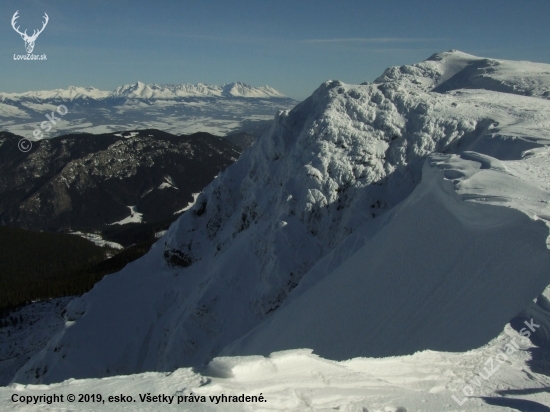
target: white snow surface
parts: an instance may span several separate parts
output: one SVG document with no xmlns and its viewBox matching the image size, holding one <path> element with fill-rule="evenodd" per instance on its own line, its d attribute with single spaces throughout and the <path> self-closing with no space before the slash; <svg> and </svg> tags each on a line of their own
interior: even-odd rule
<svg viewBox="0 0 550 412">
<path fill-rule="evenodd" d="M 375 406 L 354 406 L 349 398 L 340 410 L 457 410 L 432 408 L 420 403 L 438 392 L 427 387 L 432 375 L 445 391 L 465 383 L 461 368 L 471 369 L 469 352 L 506 333 L 509 319 L 532 303 L 550 282 L 548 241 L 550 146 L 550 65 L 485 59 L 450 50 L 418 64 L 389 69 L 373 84 L 351 85 L 329 80 L 293 110 L 278 113 L 269 131 L 201 192 L 194 206 L 182 215 L 144 257 L 100 281 L 93 290 L 68 304 L 72 321 L 16 374 L 14 383 L 50 383 L 72 378 L 95 378 L 204 365 L 219 354 L 232 355 L 223 362 L 245 362 L 254 359 L 251 370 L 271 370 L 265 358 L 239 358 L 243 355 L 264 355 L 286 349 L 310 348 L 316 354 L 342 362 L 314 361 L 339 366 L 346 359 L 402 355 L 398 358 L 349 361 L 383 387 L 394 365 L 418 361 L 418 368 L 394 390 Z M 290 405 L 287 410 L 324 410 L 315 400 L 329 398 L 332 392 L 289 389 L 301 386 L 298 370 L 293 379 L 282 378 L 276 388 L 292 402 L 303 398 L 302 406 Z M 548 387 L 547 378 L 511 364 L 499 389 Z M 339 388 L 331 400 L 347 397 L 347 377 L 328 378 L 321 371 L 318 378 Z M 457 366 L 425 377 L 438 358 Z M 176 253 L 192 265 L 172 267 L 164 257 Z M 120 379 L 137 386 L 131 377 L 86 382 L 101 385 Z M 525 392 L 534 401 L 549 396 L 542 391 Z M 170 382 L 161 374 L 144 374 L 142 378 Z M 388 404 L 401 396 L 413 403 Z M 478 410 L 494 408 L 485 403 Z"/>
<path fill-rule="evenodd" d="M 410 356 L 382 358 L 358 358 L 337 362 L 321 358 L 306 349 L 301 349 L 274 353 L 269 356 L 219 357 L 200 370 L 189 368 L 181 368 L 171 373 L 154 372 L 97 379 L 70 380 L 50 385 L 29 385 L 13 384 L 0 390 L 0 409 L 5 410 L 38 411 L 121 411 L 180 410 L 204 412 L 209 411 L 275 411 L 296 412 L 305 411 L 390 412 L 517 411 L 546 411 L 550 396 L 547 391 L 550 377 L 530 372 L 527 363 L 531 346 L 529 341 L 507 326 L 504 331 L 482 348 L 462 353 L 423 351 Z M 43 400 L 28 405 L 11 401 L 11 397 L 50 395 L 64 395 L 64 402 L 48 404 Z M 213 397 L 221 394 L 235 396 L 263 396 L 266 402 L 232 403 L 217 403 Z M 67 395 L 100 394 L 105 403 L 67 402 Z M 501 365 L 496 359 L 503 347 L 515 343 L 519 348 Z M 486 380 L 479 377 L 490 358 L 494 361 L 497 371 Z M 168 395 L 164 402 L 142 402 L 140 396 L 148 395 Z M 134 401 L 127 403 L 108 402 L 109 396 L 131 395 Z M 183 396 L 204 396 L 205 402 L 187 402 Z M 473 396 L 465 397 L 462 390 L 467 386 L 474 388 Z"/>
<path fill-rule="evenodd" d="M 190 202 L 183 208 L 173 213 L 175 214 L 179 214 L 184 212 L 188 210 L 192 207 L 193 207 L 196 202 L 197 199 L 200 194 L 201 193 L 193 193 L 192 196 L 193 196 L 193 200 Z"/>
<path fill-rule="evenodd" d="M 110 223 L 110 225 L 116 225 L 114 224 L 122 225 L 132 223 L 141 223 L 142 221 L 143 214 L 138 212 L 137 211 L 137 206 L 127 206 L 130 210 L 130 215 L 125 218 L 121 220 L 116 222 Z"/>
<path fill-rule="evenodd" d="M 527 165 L 517 164 L 515 170 L 488 156 L 463 152 L 466 160 L 457 155 L 431 155 L 425 165 L 421 183 L 409 197 L 390 214 L 382 228 L 339 267 L 326 276 L 312 269 L 302 280 L 304 284 L 286 301 L 286 305 L 225 353 L 232 354 L 267 354 L 278 350 L 307 347 L 324 357 L 342 360 L 367 354 L 378 357 L 408 354 L 427 349 L 458 352 L 481 346 L 498 334 L 502 326 L 528 305 L 549 284 L 550 252 L 547 247 L 548 227 L 537 212 L 549 213 L 550 192 L 534 186 L 526 173 Z M 550 158 L 546 157 L 545 165 L 549 171 Z M 359 229 L 356 236 L 369 236 Z M 317 265 L 325 265 L 327 259 L 322 259 Z"/>
<path fill-rule="evenodd" d="M 178 190 L 179 190 L 175 185 L 174 187 L 174 183 L 171 177 L 169 176 L 165 176 L 163 183 L 161 183 L 158 187 L 158 189 L 163 189 L 172 188 Z"/>
<path fill-rule="evenodd" d="M 98 246 L 103 247 L 109 247 L 113 249 L 121 250 L 125 248 L 118 243 L 104 240 L 100 234 L 92 233 L 86 233 L 75 231 L 76 232 L 71 232 L 71 234 L 79 236 L 92 242 Z"/>
</svg>

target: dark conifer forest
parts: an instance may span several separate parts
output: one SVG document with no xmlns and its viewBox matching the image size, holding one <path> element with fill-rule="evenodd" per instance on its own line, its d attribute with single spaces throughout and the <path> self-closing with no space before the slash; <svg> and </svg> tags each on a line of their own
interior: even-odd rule
<svg viewBox="0 0 550 412">
<path fill-rule="evenodd" d="M 120 270 L 128 263 L 138 258 L 147 252 L 153 242 L 153 239 L 130 247 L 116 254 L 113 249 L 103 248 L 75 235 L 36 232 L 15 228 L 0 226 L 0 313 L 4 313 L 13 308 L 31 301 L 82 294 L 91 289 L 95 283 L 107 274 Z"/>
</svg>

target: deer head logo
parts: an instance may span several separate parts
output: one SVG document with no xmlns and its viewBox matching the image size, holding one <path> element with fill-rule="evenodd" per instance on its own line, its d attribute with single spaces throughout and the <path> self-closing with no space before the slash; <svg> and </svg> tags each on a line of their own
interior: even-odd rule
<svg viewBox="0 0 550 412">
<path fill-rule="evenodd" d="M 47 13 L 43 16 L 45 20 L 41 29 L 37 31 L 38 30 L 33 30 L 33 35 L 29 36 L 27 35 L 26 30 L 22 33 L 19 29 L 19 26 L 16 27 L 16 20 L 19 18 L 18 11 L 16 11 L 12 18 L 11 24 L 13 28 L 17 33 L 21 35 L 22 38 L 25 42 L 25 47 L 28 54 L 32 53 L 34 48 L 35 42 L 40 33 L 44 30 L 49 20 Z"/>
</svg>

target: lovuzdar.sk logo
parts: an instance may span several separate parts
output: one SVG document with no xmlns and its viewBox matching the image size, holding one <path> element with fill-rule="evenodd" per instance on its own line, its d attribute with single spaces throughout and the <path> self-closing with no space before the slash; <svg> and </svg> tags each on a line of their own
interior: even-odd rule
<svg viewBox="0 0 550 412">
<path fill-rule="evenodd" d="M 13 29 L 21 36 L 25 43 L 26 55 L 18 55 L 14 54 L 14 60 L 47 60 L 46 55 L 36 55 L 32 54 L 35 46 L 35 41 L 45 28 L 48 23 L 49 19 L 48 15 L 44 12 L 44 21 L 41 29 L 38 30 L 34 29 L 33 34 L 29 36 L 26 29 L 23 33 L 19 30 L 20 26 L 16 26 L 18 17 L 19 19 L 18 11 L 16 11 L 13 16 L 11 22 Z"/>
</svg>

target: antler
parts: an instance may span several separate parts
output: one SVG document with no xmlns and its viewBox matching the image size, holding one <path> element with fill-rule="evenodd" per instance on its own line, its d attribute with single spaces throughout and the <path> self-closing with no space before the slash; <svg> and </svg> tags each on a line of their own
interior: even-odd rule
<svg viewBox="0 0 550 412">
<path fill-rule="evenodd" d="M 49 18 L 47 14 L 45 12 L 45 15 L 43 16 L 45 19 L 44 23 L 43 21 L 43 26 L 37 33 L 36 30 L 33 30 L 33 35 L 29 37 L 31 38 L 29 39 L 36 39 L 41 32 L 43 31 L 47 24 L 49 20 Z"/>
<path fill-rule="evenodd" d="M 13 28 L 16 32 L 22 36 L 27 36 L 26 31 L 23 33 L 19 31 L 19 25 L 17 28 L 15 27 L 16 21 L 19 17 L 18 15 L 18 11 L 16 11 L 13 16 L 12 19 L 11 23 Z"/>
</svg>

